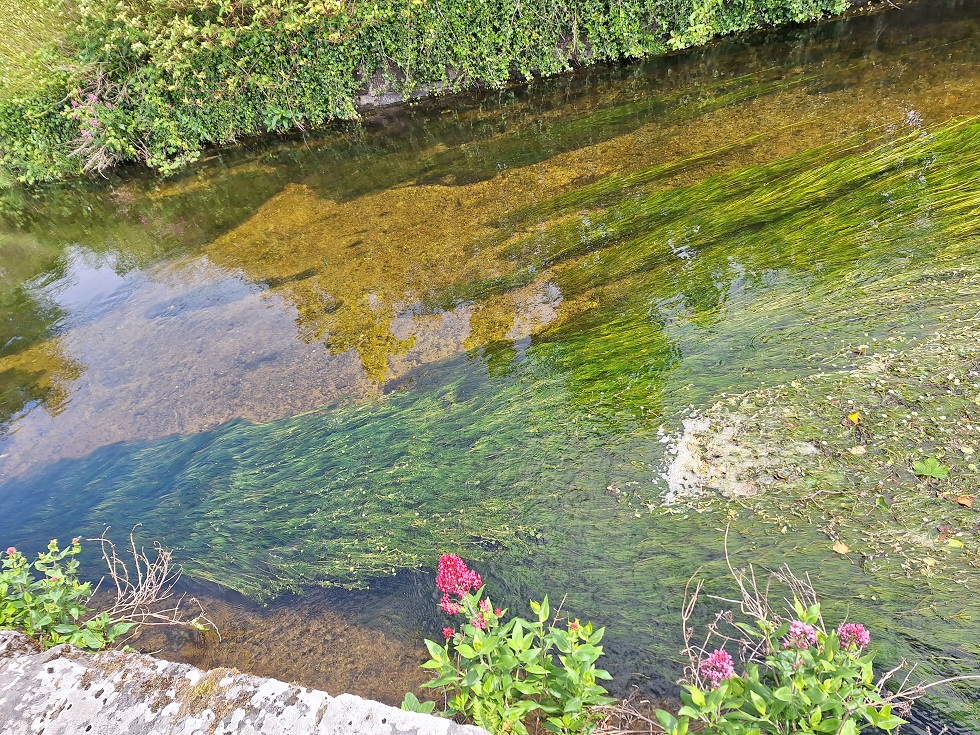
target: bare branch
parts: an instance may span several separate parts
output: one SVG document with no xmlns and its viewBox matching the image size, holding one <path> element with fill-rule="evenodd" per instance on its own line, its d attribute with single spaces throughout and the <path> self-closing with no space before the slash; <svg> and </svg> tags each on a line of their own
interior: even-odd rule
<svg viewBox="0 0 980 735">
<path fill-rule="evenodd" d="M 99 542 L 108 573 L 100 582 L 99 587 L 108 578 L 115 589 L 115 600 L 105 611 L 112 623 L 130 623 L 135 625 L 134 631 L 145 626 L 174 626 L 213 629 L 221 637 L 217 627 L 206 615 L 199 601 L 182 593 L 178 596 L 175 589 L 182 570 L 174 567 L 171 552 L 156 542 L 149 552 L 135 541 L 136 525 L 129 535 L 129 554 L 133 559 L 128 563 L 121 558 L 114 543 L 107 537 L 108 527 L 102 536 L 90 540 Z"/>
</svg>

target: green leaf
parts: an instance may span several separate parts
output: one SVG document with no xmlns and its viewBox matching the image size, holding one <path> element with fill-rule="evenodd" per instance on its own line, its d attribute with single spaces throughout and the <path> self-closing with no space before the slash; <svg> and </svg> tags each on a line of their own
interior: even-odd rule
<svg viewBox="0 0 980 735">
<path fill-rule="evenodd" d="M 105 640 L 102 635 L 95 631 L 83 627 L 73 638 L 79 638 L 78 642 L 72 641 L 80 647 L 92 650 L 98 650 L 104 648 L 105 644 Z"/>
<path fill-rule="evenodd" d="M 407 692 L 400 706 L 403 711 L 415 712 L 428 714 L 433 712 L 435 708 L 435 702 L 420 702 L 414 693 Z"/>
<path fill-rule="evenodd" d="M 540 693 L 540 685 L 537 686 L 526 681 L 515 681 L 513 684 L 513 688 L 519 692 L 526 695 L 536 695 Z"/>
<path fill-rule="evenodd" d="M 787 702 L 792 701 L 793 697 L 791 688 L 787 686 L 783 686 L 776 689 L 773 693 L 773 697 L 780 701 Z"/>
<path fill-rule="evenodd" d="M 120 636 L 125 634 L 137 625 L 135 622 L 121 622 L 115 624 L 110 627 L 106 634 L 106 638 L 111 642 Z"/>
<path fill-rule="evenodd" d="M 469 671 L 460 683 L 460 687 L 471 687 L 479 681 L 481 672 L 475 668 Z"/>
<path fill-rule="evenodd" d="M 550 607 L 547 595 L 545 596 L 540 605 L 538 613 L 539 622 L 543 623 L 547 621 L 550 616 Z"/>
<path fill-rule="evenodd" d="M 559 651 L 563 653 L 570 653 L 572 649 L 572 646 L 566 633 L 559 629 L 553 629 L 550 634 L 554 641 Z"/>
<path fill-rule="evenodd" d="M 895 715 L 889 715 L 885 717 L 879 718 L 875 724 L 879 728 L 890 732 L 890 731 L 899 726 L 906 723 L 907 721 Z"/>
<path fill-rule="evenodd" d="M 685 688 L 688 690 L 691 701 L 695 706 L 704 707 L 706 703 L 704 693 L 696 687 L 692 685 L 685 685 Z"/>
<path fill-rule="evenodd" d="M 433 680 L 421 685 L 422 688 L 437 688 L 458 682 L 460 678 L 453 672 L 448 672 Z"/>
<path fill-rule="evenodd" d="M 916 475 L 926 477 L 938 479 L 946 479 L 949 475 L 949 468 L 941 463 L 934 457 L 928 457 L 913 462 L 913 469 Z"/>
<path fill-rule="evenodd" d="M 448 659 L 448 654 L 446 648 L 426 638 L 424 642 L 432 659 L 436 661 L 444 661 Z"/>
<path fill-rule="evenodd" d="M 672 714 L 660 709 L 655 709 L 655 716 L 660 724 L 667 733 L 672 733 L 677 727 L 678 721 Z"/>
</svg>

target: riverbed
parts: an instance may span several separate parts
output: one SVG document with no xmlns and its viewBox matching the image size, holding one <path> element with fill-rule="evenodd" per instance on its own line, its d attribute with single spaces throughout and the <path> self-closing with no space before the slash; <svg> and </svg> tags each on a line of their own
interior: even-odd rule
<svg viewBox="0 0 980 735">
<path fill-rule="evenodd" d="M 950 502 L 975 488 L 978 409 L 972 324 L 980 310 L 980 120 L 980 6 L 935 0 L 811 26 L 738 37 L 683 54 L 380 112 L 358 124 L 219 152 L 173 179 L 124 170 L 109 179 L 4 194 L 0 238 L 0 538 L 21 548 L 42 548 L 48 538 L 129 533 L 170 546 L 225 635 L 157 637 L 144 645 L 202 666 L 223 665 L 395 703 L 421 682 L 422 639 L 443 627 L 430 573 L 440 552 L 458 553 L 481 570 L 494 600 L 518 613 L 547 593 L 571 614 L 607 626 L 606 661 L 619 691 L 669 694 L 680 671 L 679 609 L 687 579 L 703 574 L 720 592 L 730 560 L 809 573 L 831 619 L 864 620 L 885 663 L 910 657 L 928 678 L 980 670 L 977 518 L 971 504 Z M 775 406 L 803 419 L 793 425 L 822 458 L 818 474 L 792 453 L 792 479 L 758 454 L 784 451 L 770 413 L 753 460 L 766 477 L 739 476 L 740 494 L 706 487 L 679 497 L 667 480 L 686 422 L 725 408 L 746 426 Z M 923 364 L 955 342 L 955 377 L 938 361 L 919 392 L 902 397 L 902 416 L 931 390 L 964 398 L 926 439 L 894 434 L 892 458 L 865 393 L 887 364 Z M 930 702 L 965 731 L 980 729 L 976 689 L 945 687 Z M 885 493 L 869 469 L 847 464 L 878 444 L 895 466 Z M 910 461 L 929 454 L 951 466 L 948 484 L 922 482 Z"/>
</svg>

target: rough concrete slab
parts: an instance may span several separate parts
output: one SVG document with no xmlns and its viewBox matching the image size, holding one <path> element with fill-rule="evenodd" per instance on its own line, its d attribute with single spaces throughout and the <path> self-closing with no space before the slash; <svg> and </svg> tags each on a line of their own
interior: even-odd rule
<svg viewBox="0 0 980 735">
<path fill-rule="evenodd" d="M 324 692 L 246 674 L 230 669 L 217 669 L 206 672 L 189 665 L 169 662 L 140 654 L 111 651 L 93 654 L 62 645 L 41 653 L 29 638 L 13 631 L 0 631 L 0 731 L 5 735 L 349 735 L 487 735 L 484 730 L 428 715 L 411 713 L 348 694 L 332 697 Z"/>
</svg>

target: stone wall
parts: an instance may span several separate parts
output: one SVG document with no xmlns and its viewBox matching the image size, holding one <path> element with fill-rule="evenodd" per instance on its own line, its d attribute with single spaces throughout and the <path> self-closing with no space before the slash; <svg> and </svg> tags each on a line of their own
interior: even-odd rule
<svg viewBox="0 0 980 735">
<path fill-rule="evenodd" d="M 257 735 L 348 735 L 367 733 L 382 735 L 487 735 L 484 730 L 428 715 L 411 713 L 348 694 L 333 697 L 324 692 L 226 669 L 203 671 L 189 665 L 164 661 L 142 654 L 109 651 L 92 654 L 64 645 L 41 652 L 30 638 L 13 631 L 0 631 L 0 729 L 4 735 L 219 735 L 224 734 Z"/>
</svg>

